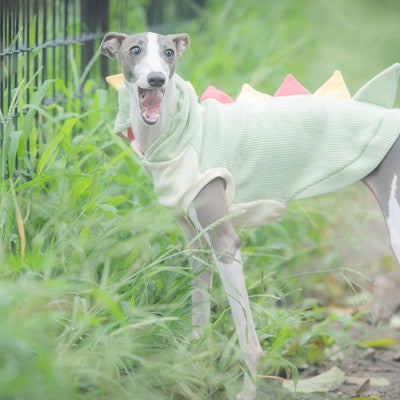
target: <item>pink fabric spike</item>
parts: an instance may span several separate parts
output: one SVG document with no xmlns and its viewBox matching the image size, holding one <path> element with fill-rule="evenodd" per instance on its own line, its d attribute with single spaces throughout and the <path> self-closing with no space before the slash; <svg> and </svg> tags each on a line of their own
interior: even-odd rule
<svg viewBox="0 0 400 400">
<path fill-rule="evenodd" d="M 219 90 L 213 86 L 208 86 L 201 96 L 200 97 L 200 101 L 201 103 L 208 99 L 213 99 L 221 103 L 233 103 L 234 101 L 231 97 L 224 92 Z"/>
<path fill-rule="evenodd" d="M 312 94 L 303 86 L 302 86 L 292 74 L 288 74 L 285 78 L 281 85 L 275 93 L 273 97 L 280 96 L 296 95 L 303 94 Z"/>
</svg>

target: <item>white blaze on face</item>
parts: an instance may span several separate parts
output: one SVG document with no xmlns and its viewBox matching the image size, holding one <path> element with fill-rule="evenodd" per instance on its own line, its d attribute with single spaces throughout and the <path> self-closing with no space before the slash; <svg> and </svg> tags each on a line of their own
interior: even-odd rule
<svg viewBox="0 0 400 400">
<path fill-rule="evenodd" d="M 169 76 L 169 69 L 166 63 L 161 56 L 161 51 L 160 46 L 158 40 L 158 36 L 154 33 L 148 33 L 146 37 L 147 43 L 146 41 L 145 53 L 144 57 L 138 64 L 135 69 L 135 74 L 138 78 L 137 85 L 142 88 L 149 88 L 149 84 L 147 80 L 148 76 L 151 72 L 160 72 L 164 74 L 166 82 Z"/>
<path fill-rule="evenodd" d="M 137 88 L 136 94 L 142 120 L 148 125 L 155 125 L 160 122 L 161 114 L 161 107 L 165 93 L 165 89 L 168 83 L 169 71 L 169 67 L 163 58 L 161 52 L 161 47 L 159 41 L 159 36 L 153 33 L 148 33 L 145 38 L 141 57 L 135 67 L 134 76 L 138 78 L 136 82 Z M 164 77 L 164 84 L 160 87 L 153 87 L 149 81 L 150 73 L 152 73 L 159 77 Z"/>
<path fill-rule="evenodd" d="M 398 179 L 397 174 L 395 174 L 392 181 L 390 195 L 388 203 L 388 215 L 386 220 L 389 231 L 390 237 L 391 246 L 396 257 L 400 264 L 400 206 L 396 196 L 398 185 Z"/>
</svg>

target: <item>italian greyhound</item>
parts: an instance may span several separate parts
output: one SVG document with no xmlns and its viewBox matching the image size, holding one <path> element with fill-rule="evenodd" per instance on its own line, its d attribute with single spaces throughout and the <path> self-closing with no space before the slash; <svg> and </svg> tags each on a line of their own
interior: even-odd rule
<svg viewBox="0 0 400 400">
<path fill-rule="evenodd" d="M 174 124 L 189 125 L 184 114 L 175 118 L 183 106 L 177 106 L 181 79 L 175 73 L 176 62 L 189 45 L 189 36 L 185 34 L 163 35 L 148 33 L 129 35 L 111 32 L 105 36 L 101 45 L 102 53 L 113 59 L 117 59 L 121 66 L 130 104 L 130 122 L 137 141 L 145 156 L 153 151 L 154 144 L 159 142 L 174 151 L 174 145 L 164 133 L 170 128 L 174 131 Z M 248 297 L 242 265 L 240 240 L 236 232 L 234 219 L 230 218 L 232 197 L 228 192 L 228 178 L 217 168 L 215 173 L 193 192 L 186 205 L 178 209 L 176 217 L 188 243 L 192 249 L 203 249 L 206 245 L 228 297 L 237 336 L 247 368 L 244 377 L 243 389 L 237 396 L 237 400 L 250 400 L 256 397 L 256 386 L 255 379 L 258 360 L 264 355 L 257 336 Z M 388 148 L 372 171 L 368 171 L 356 179 L 364 181 L 375 195 L 383 212 L 395 257 L 399 261 L 400 253 L 400 197 L 398 177 L 400 173 L 400 142 L 397 138 L 400 133 L 400 124 L 396 138 L 391 140 Z M 207 292 L 212 283 L 212 269 L 208 268 L 209 262 L 198 256 L 199 252 L 193 252 L 190 262 L 196 274 L 192 296 L 193 304 L 193 333 L 196 338 L 201 337 L 201 327 L 210 321 L 210 307 Z M 169 169 L 182 168 L 161 158 L 157 160 L 157 172 L 150 170 L 150 174 L 153 180 L 160 199 L 177 193 L 181 190 L 173 181 L 170 185 L 167 175 Z M 185 168 L 192 163 L 200 163 L 197 153 L 190 152 L 177 158 L 183 163 L 183 170 L 178 179 L 192 181 L 192 174 Z M 272 204 L 273 213 L 280 214 L 285 210 L 278 201 Z M 203 111 L 199 113 L 208 115 L 209 111 Z M 204 178 L 200 173 L 200 181 Z M 163 203 L 169 205 L 166 199 Z"/>
</svg>

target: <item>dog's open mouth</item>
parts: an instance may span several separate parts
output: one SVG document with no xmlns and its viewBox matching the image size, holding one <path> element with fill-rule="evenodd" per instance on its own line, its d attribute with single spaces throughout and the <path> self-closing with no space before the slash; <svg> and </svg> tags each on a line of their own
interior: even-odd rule
<svg viewBox="0 0 400 400">
<path fill-rule="evenodd" d="M 160 117 L 160 110 L 162 101 L 165 93 L 165 89 L 145 89 L 139 88 L 138 90 L 141 115 L 144 122 L 149 125 L 155 125 L 159 121 Z"/>
</svg>

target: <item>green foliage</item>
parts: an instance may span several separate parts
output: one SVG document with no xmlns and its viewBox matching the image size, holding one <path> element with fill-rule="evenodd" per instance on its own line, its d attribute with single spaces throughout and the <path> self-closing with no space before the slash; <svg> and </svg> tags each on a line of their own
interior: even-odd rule
<svg viewBox="0 0 400 400">
<path fill-rule="evenodd" d="M 300 1 L 296 0 L 272 1 L 248 0 L 228 0 L 223 2 L 210 1 L 202 17 L 179 28 L 191 33 L 191 46 L 179 63 L 178 68 L 186 79 L 190 80 L 199 93 L 210 83 L 235 96 L 239 93 L 242 83 L 247 82 L 259 90 L 273 94 L 287 73 L 292 73 L 306 87 L 312 92 L 330 77 L 334 70 L 339 69 L 343 74 L 352 94 L 364 83 L 375 74 L 399 60 L 400 43 L 392 40 L 398 21 L 400 11 L 396 0 L 386 0 L 379 5 L 373 0 Z"/>
<path fill-rule="evenodd" d="M 55 298 L 63 292 L 62 288 L 53 286 L 48 283 L 41 284 L 28 279 L 11 284 L 4 283 L 0 284 L 0 309 L 2 316 L 0 324 L 0 375 L 1 399 L 23 399 L 28 398 L 36 400 L 55 397 L 67 400 L 74 398 L 76 393 L 72 375 L 57 351 L 59 326 L 57 320 L 59 316 L 57 312 L 49 306 L 49 300 Z"/>
<path fill-rule="evenodd" d="M 188 267 L 187 254 L 175 222 L 166 210 L 158 206 L 149 181 L 129 147 L 111 134 L 116 105 L 116 94 L 100 88 L 98 82 L 86 81 L 81 98 L 76 98 L 81 77 L 75 76 L 75 87 L 68 87 L 60 80 L 48 81 L 36 89 L 31 82 L 22 82 L 13 91 L 13 100 L 7 115 L 0 116 L 2 122 L 0 224 L 0 399 L 176 399 L 233 398 L 242 370 L 226 299 L 217 277 L 212 293 L 213 319 L 201 340 L 193 343 L 190 338 L 190 287 L 193 274 Z M 199 93 L 210 83 L 235 96 L 247 80 L 261 90 L 274 91 L 287 72 L 294 72 L 302 81 L 316 86 L 331 73 L 324 66 L 332 62 L 339 67 L 335 38 L 329 41 L 330 29 L 341 31 L 342 48 L 352 49 L 353 57 L 368 61 L 368 71 L 380 67 L 384 52 L 388 61 L 392 55 L 391 49 L 378 47 L 371 61 L 371 53 L 361 55 L 359 34 L 369 40 L 371 35 L 359 30 L 357 17 L 375 21 L 383 16 L 383 8 L 370 1 L 337 1 L 334 6 L 327 2 L 302 2 L 291 0 L 275 2 L 230 0 L 225 2 L 211 2 L 199 18 L 180 27 L 191 34 L 192 44 L 179 64 L 179 72 L 192 82 Z M 282 221 L 269 227 L 242 233 L 248 283 L 256 324 L 266 355 L 262 362 L 262 374 L 283 370 L 296 377 L 296 366 L 311 354 L 316 343 L 346 342 L 343 336 L 330 327 L 331 316 L 303 289 L 335 266 L 329 245 L 332 236 L 327 215 L 312 203 L 305 206 L 292 205 Z M 61 105 L 43 106 L 43 100 L 53 86 L 66 97 Z M 357 48 L 343 42 L 350 30 L 357 39 Z M 371 76 L 357 67 L 353 73 L 363 81 Z M 327 42 L 332 52 L 323 53 L 318 40 Z M 362 5 L 365 15 L 353 15 L 355 4 Z M 23 103 L 27 89 L 34 91 L 29 104 Z M 320 19 L 320 10 L 326 10 L 326 25 Z M 322 27 L 317 39 L 315 32 L 319 23 Z M 10 117 L 19 111 L 18 121 Z M 386 1 L 389 8 L 396 2 Z M 350 20 L 344 10 L 352 13 Z"/>
</svg>

